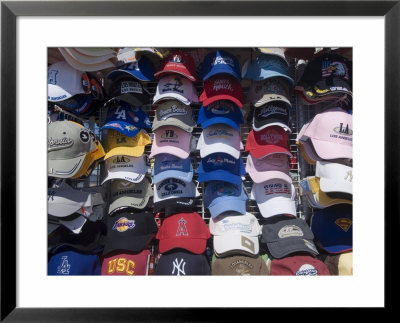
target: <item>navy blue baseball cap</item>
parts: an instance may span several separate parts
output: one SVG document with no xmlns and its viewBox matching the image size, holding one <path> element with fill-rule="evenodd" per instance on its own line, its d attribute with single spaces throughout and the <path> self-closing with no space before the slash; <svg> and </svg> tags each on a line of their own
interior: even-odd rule
<svg viewBox="0 0 400 323">
<path fill-rule="evenodd" d="M 245 175 L 246 173 L 243 161 L 241 157 L 236 159 L 227 153 L 214 153 L 202 158 L 196 171 L 199 175 L 198 178 L 198 182 L 215 181 L 225 181 L 236 185 L 240 185 L 242 181 L 241 176 Z"/>
<path fill-rule="evenodd" d="M 101 275 L 101 264 L 99 256 L 95 254 L 81 252 L 77 250 L 72 249 L 67 249 L 63 248 L 50 256 L 48 264 L 48 275 L 58 275 L 62 276 L 71 275 Z"/>
<path fill-rule="evenodd" d="M 233 76 L 241 82 L 240 68 L 238 59 L 233 55 L 225 51 L 221 50 L 217 50 L 206 55 L 203 61 L 202 66 L 200 73 L 200 76 L 204 81 L 213 76 L 217 74 L 229 74 Z"/>
<path fill-rule="evenodd" d="M 204 194 L 203 202 L 205 207 L 208 208 L 212 218 L 214 218 L 223 213 L 228 211 L 232 212 L 236 212 L 239 214 L 246 214 L 246 201 L 248 200 L 248 196 L 244 189 L 242 184 L 238 185 L 233 184 L 228 182 L 220 181 L 211 181 L 207 183 L 207 185 Z"/>
<path fill-rule="evenodd" d="M 131 63 L 124 65 L 117 69 L 110 72 L 107 76 L 107 78 L 112 80 L 120 76 L 131 76 L 140 81 L 146 82 L 155 81 L 154 72 L 155 74 L 155 69 L 150 59 L 142 55 L 140 58 Z"/>
<path fill-rule="evenodd" d="M 211 275 L 209 263 L 205 254 L 194 254 L 190 252 L 183 249 L 178 251 L 176 248 L 173 252 L 169 252 L 162 254 L 155 268 L 154 275 L 182 276 L 195 275 Z"/>
<path fill-rule="evenodd" d="M 193 170 L 191 162 L 191 158 L 182 159 L 176 156 L 169 154 L 164 153 L 155 155 L 154 166 L 152 170 L 153 182 L 156 184 L 168 178 L 176 178 L 186 182 L 191 182 L 193 177 Z"/>
<path fill-rule="evenodd" d="M 352 241 L 352 205 L 344 204 L 338 204 L 323 209 L 319 209 L 315 211 L 311 219 L 310 226 L 318 245 L 328 253 L 335 254 L 351 251 L 353 246 Z"/>
<path fill-rule="evenodd" d="M 219 100 L 212 103 L 207 106 L 201 106 L 198 115 L 197 124 L 200 124 L 203 129 L 208 127 L 214 124 L 220 123 L 225 124 L 239 131 L 240 125 L 244 123 L 242 111 L 237 105 L 230 101 L 226 100 Z"/>
<path fill-rule="evenodd" d="M 149 118 L 147 114 L 139 107 L 134 108 L 126 102 L 120 101 L 119 104 L 108 109 L 107 117 L 106 122 L 99 130 L 109 129 L 113 129 L 129 137 L 133 137 L 137 135 L 140 130 L 144 128 L 151 128 L 151 123 Z"/>
</svg>

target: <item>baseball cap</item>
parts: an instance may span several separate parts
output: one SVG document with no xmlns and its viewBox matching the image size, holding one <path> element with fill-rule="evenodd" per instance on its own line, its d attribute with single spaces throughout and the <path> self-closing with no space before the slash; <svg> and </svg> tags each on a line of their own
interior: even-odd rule
<svg viewBox="0 0 400 323">
<path fill-rule="evenodd" d="M 144 105 L 149 103 L 151 98 L 149 94 L 143 87 L 141 83 L 135 80 L 128 76 L 123 76 L 111 81 L 107 87 L 107 94 L 110 99 L 103 104 L 106 106 L 114 101 L 122 101 L 127 103 L 135 107 Z"/>
<path fill-rule="evenodd" d="M 242 185 L 243 184 L 237 185 L 224 181 L 209 181 L 206 186 L 203 199 L 204 207 L 208 208 L 212 218 L 214 218 L 223 213 L 228 212 L 235 212 L 239 214 L 246 214 L 246 201 L 248 200 L 248 196 Z"/>
<path fill-rule="evenodd" d="M 57 217 L 65 217 L 70 215 L 76 212 L 82 207 L 93 206 L 92 195 L 90 192 L 74 189 L 64 181 L 60 185 L 53 187 L 48 187 L 48 214 Z"/>
<path fill-rule="evenodd" d="M 94 134 L 82 125 L 73 121 L 65 120 L 48 123 L 48 142 L 47 146 L 48 150 L 47 159 L 48 175 L 53 177 L 66 178 L 71 178 L 79 172 L 83 164 L 87 154 L 96 149 L 95 148 L 93 139 Z"/>
<path fill-rule="evenodd" d="M 352 177 L 353 179 L 352 171 L 352 167 L 347 166 L 342 164 L 323 161 L 316 161 L 316 169 L 315 176 L 320 178 L 320 190 L 326 193 L 335 192 L 346 193 L 352 195 Z"/>
<path fill-rule="evenodd" d="M 184 249 L 195 254 L 202 254 L 206 248 L 207 240 L 211 237 L 209 229 L 201 216 L 197 213 L 181 213 L 165 218 L 156 237 L 159 241 L 159 250 L 161 254 L 173 249 Z"/>
<path fill-rule="evenodd" d="M 192 110 L 190 106 L 184 104 L 177 100 L 167 100 L 158 105 L 156 109 L 155 115 L 152 126 L 152 130 L 154 131 L 162 126 L 175 126 L 180 128 L 188 132 L 192 132 L 196 124 L 192 116 Z"/>
<path fill-rule="evenodd" d="M 241 177 L 245 175 L 246 173 L 243 160 L 240 156 L 237 160 L 230 155 L 225 153 L 220 152 L 207 155 L 206 157 L 202 158 L 196 171 L 198 174 L 198 182 L 217 181 L 225 181 L 229 182 L 233 184 L 240 185 L 242 181 Z"/>
<path fill-rule="evenodd" d="M 280 179 L 292 184 L 292 179 L 290 176 L 290 170 L 289 159 L 287 155 L 282 153 L 276 153 L 259 159 L 255 158 L 250 154 L 247 156 L 246 165 L 246 171 L 255 183 L 260 183 L 268 180 L 275 179 Z"/>
<path fill-rule="evenodd" d="M 296 193 L 293 184 L 289 183 L 285 180 L 279 179 L 272 179 L 257 183 L 253 183 L 250 198 L 256 201 L 261 214 L 265 219 L 280 214 L 287 214 L 296 216 L 296 204 L 295 200 Z"/>
<path fill-rule="evenodd" d="M 105 124 L 99 130 L 112 129 L 116 130 L 129 137 L 133 137 L 137 135 L 139 131 L 143 128 L 151 128 L 151 123 L 147 113 L 144 112 L 141 107 L 135 107 L 135 108 L 124 102 L 120 101 L 119 104 L 111 108 L 108 108 L 106 120 Z"/>
<path fill-rule="evenodd" d="M 120 132 L 110 128 L 107 132 L 105 139 L 105 147 L 106 153 L 104 157 L 105 160 L 112 157 L 120 155 L 130 156 L 135 157 L 139 157 L 143 155 L 146 145 L 151 144 L 151 140 L 148 134 L 143 130 L 139 131 L 135 137 L 129 137 L 124 135 Z"/>
<path fill-rule="evenodd" d="M 135 213 L 122 211 L 115 215 L 107 217 L 107 234 L 104 241 L 103 255 L 107 255 L 116 250 L 122 250 L 132 252 L 138 252 L 148 247 L 149 244 L 158 230 L 157 225 L 153 216 L 151 213 Z"/>
<path fill-rule="evenodd" d="M 352 199 L 347 198 L 343 198 L 331 197 L 321 190 L 320 185 L 320 179 L 317 177 L 313 176 L 309 176 L 308 178 L 307 176 L 307 181 L 311 190 L 313 194 L 314 199 L 317 201 L 320 206 L 320 208 L 323 208 L 338 204 L 352 204 Z M 352 195 L 346 195 L 349 197 Z"/>
<path fill-rule="evenodd" d="M 274 101 L 280 101 L 284 102 L 291 107 L 290 97 L 291 89 L 291 84 L 286 78 L 277 76 L 279 77 L 274 77 L 265 79 L 260 81 L 256 81 L 252 82 L 250 87 L 248 96 L 249 100 L 254 107 L 259 107 L 267 103 Z"/>
<path fill-rule="evenodd" d="M 253 256 L 259 254 L 259 236 L 261 233 L 261 228 L 256 217 L 250 213 L 246 213 L 241 215 L 226 213 L 215 218 L 210 219 L 209 226 L 210 232 L 213 236 L 213 244 L 215 255 L 221 257 L 236 254 L 243 254 Z"/>
<path fill-rule="evenodd" d="M 102 261 L 101 271 L 101 275 L 117 275 L 132 276 L 147 275 L 148 271 L 149 261 L 151 253 L 148 249 L 144 249 L 139 252 L 133 253 L 135 252 L 122 252 L 119 250 L 109 253 Z"/>
<path fill-rule="evenodd" d="M 200 77 L 204 81 L 215 75 L 220 74 L 230 74 L 241 82 L 240 68 L 238 59 L 233 55 L 225 51 L 221 50 L 217 50 L 209 53 L 205 56 L 203 61 L 200 73 Z"/>
<path fill-rule="evenodd" d="M 261 275 L 268 275 L 268 268 L 265 262 L 261 256 L 256 257 L 256 258 L 244 255 L 235 255 L 231 256 L 221 257 L 216 257 L 211 266 L 211 275 L 229 275 L 234 276 Z"/>
<path fill-rule="evenodd" d="M 272 101 L 254 109 L 253 111 L 252 126 L 255 131 L 260 131 L 268 127 L 275 126 L 279 126 L 283 128 L 286 132 L 291 132 L 289 125 L 289 106 L 286 102 L 280 101 Z"/>
<path fill-rule="evenodd" d="M 191 182 L 193 177 L 193 170 L 190 157 L 183 159 L 170 154 L 165 153 L 163 154 L 159 154 L 155 156 L 153 170 L 152 168 L 153 183 L 157 184 L 164 180 L 168 178 L 176 178 L 185 182 Z"/>
<path fill-rule="evenodd" d="M 327 252 L 333 254 L 344 253 L 342 252 L 352 251 L 352 234 L 353 236 L 352 227 L 352 206 L 345 204 L 338 204 L 322 209 L 316 210 L 312 216 L 310 226 L 313 233 L 319 246 Z"/>
<path fill-rule="evenodd" d="M 65 227 L 72 232 L 76 234 L 79 234 L 82 230 L 87 221 L 87 218 L 81 214 L 77 212 L 76 212 L 72 214 L 64 217 L 54 217 L 48 214 L 48 218 L 49 222 L 61 225 Z"/>
<path fill-rule="evenodd" d="M 70 248 L 63 248 L 63 249 L 54 254 L 49 257 L 48 266 L 48 275 L 61 275 L 59 276 L 68 275 L 100 275 L 100 271 L 101 265 L 99 256 L 96 254 L 86 253 Z"/>
<path fill-rule="evenodd" d="M 262 235 L 261 242 L 266 244 L 271 255 L 275 258 L 284 258 L 291 254 L 299 252 L 305 252 L 314 256 L 319 254 L 319 253 L 314 243 L 314 235 L 310 228 L 305 220 L 291 216 L 282 215 L 278 217 L 270 218 L 268 222 L 264 223 L 262 230 Z"/>
<path fill-rule="evenodd" d="M 116 66 L 115 65 L 110 59 L 106 59 L 96 63 L 91 64 L 84 62 L 81 61 L 80 57 L 76 60 L 77 55 L 76 54 L 77 52 L 72 53 L 71 51 L 69 52 L 65 49 L 67 48 L 60 47 L 58 49 L 62 55 L 63 57 L 68 63 L 70 65 L 74 68 L 80 71 L 85 72 L 94 72 L 110 68 L 114 68 Z"/>
<path fill-rule="evenodd" d="M 171 74 L 164 76 L 158 81 L 155 94 L 153 98 L 153 104 L 155 104 L 162 100 L 166 100 L 175 99 L 181 101 L 184 105 L 189 105 L 193 103 L 198 103 L 198 97 L 197 92 L 192 82 L 188 79 L 177 74 Z"/>
<path fill-rule="evenodd" d="M 207 106 L 201 106 L 199 111 L 197 120 L 197 124 L 200 124 L 203 129 L 215 124 L 225 124 L 233 128 L 238 131 L 240 130 L 240 124 L 244 123 L 242 111 L 237 105 L 230 101 L 226 100 L 219 100 L 212 103 Z"/>
<path fill-rule="evenodd" d="M 320 260 L 309 255 L 291 255 L 285 257 L 281 259 L 272 259 L 271 264 L 270 275 L 278 275 L 301 276 L 314 276 L 331 275 L 326 265 Z"/>
<path fill-rule="evenodd" d="M 191 140 L 192 136 L 190 132 L 185 131 L 178 127 L 174 126 L 163 126 L 154 131 L 154 139 L 149 157 L 151 158 L 159 154 L 164 153 L 168 153 L 180 158 L 185 159 L 189 157 L 191 146 Z"/>
<path fill-rule="evenodd" d="M 177 73 L 185 77 L 194 83 L 196 80 L 196 69 L 195 65 L 194 60 L 191 55 L 180 50 L 177 50 L 170 53 L 166 58 L 161 61 L 160 68 L 158 72 L 153 75 L 158 79 L 168 74 L 173 74 Z"/>
<path fill-rule="evenodd" d="M 207 259 L 206 255 L 202 254 L 193 254 L 185 250 L 178 251 L 172 250 L 168 252 L 161 255 L 155 268 L 154 275 L 182 276 L 197 275 L 211 275 L 210 266 Z"/>
<path fill-rule="evenodd" d="M 227 100 L 231 101 L 235 104 L 240 108 L 242 108 L 245 101 L 242 88 L 239 80 L 232 76 L 227 74 L 219 74 L 211 77 L 207 79 L 204 83 L 204 87 L 199 99 L 203 106 L 207 106 L 212 103 L 219 100 Z"/>
<path fill-rule="evenodd" d="M 286 48 L 276 48 L 268 47 L 270 48 L 263 47 L 261 48 L 257 48 L 257 50 L 264 54 L 275 55 L 282 58 L 286 63 L 288 65 L 289 65 L 288 60 L 287 62 L 285 51 L 286 53 Z"/>
<path fill-rule="evenodd" d="M 82 73 L 74 68 L 65 61 L 61 61 L 53 64 L 48 67 L 48 101 L 57 102 L 68 99 L 77 94 L 84 94 L 85 92 L 82 85 Z"/>
<path fill-rule="evenodd" d="M 337 275 L 341 276 L 348 275 L 353 275 L 353 253 L 354 252 L 350 251 L 348 252 L 344 252 L 340 254 L 326 254 L 323 261 L 329 270 L 331 275 Z"/>
<path fill-rule="evenodd" d="M 245 147 L 245 151 L 249 151 L 252 156 L 256 158 L 260 158 L 276 153 L 284 153 L 292 157 L 292 154 L 290 153 L 287 134 L 283 128 L 278 126 L 271 126 L 259 131 L 250 130 Z"/>
<path fill-rule="evenodd" d="M 64 51 L 75 60 L 82 64 L 83 65 L 88 64 L 86 65 L 91 65 L 105 62 L 107 60 L 115 57 L 116 56 L 116 52 L 115 51 L 111 49 L 106 51 L 106 50 L 100 55 L 94 55 L 86 51 L 83 53 L 75 48 L 63 47 L 62 50 Z"/>
<path fill-rule="evenodd" d="M 197 150 L 200 150 L 201 159 L 213 153 L 220 152 L 224 152 L 230 155 L 236 159 L 240 158 L 240 152 L 243 148 L 243 144 L 240 137 L 240 132 L 229 126 L 224 124 L 215 124 L 203 129 L 197 144 Z"/>
<path fill-rule="evenodd" d="M 127 76 L 132 77 L 142 82 L 146 82 L 155 81 L 154 74 L 155 70 L 153 64 L 149 58 L 145 55 L 141 55 L 137 60 L 136 58 L 133 62 L 123 65 L 107 74 L 107 79 L 113 80 L 121 76 Z"/>
<path fill-rule="evenodd" d="M 125 156 L 121 155 L 108 158 L 105 162 L 105 177 L 101 183 L 101 185 L 110 180 L 121 179 L 135 183 L 141 182 L 149 171 L 149 167 L 147 163 L 147 159 L 145 155 L 139 157 Z"/>
<path fill-rule="evenodd" d="M 341 109 L 333 108 L 317 114 L 314 117 L 309 123 L 308 127 L 304 131 L 304 135 L 299 139 L 304 140 L 310 138 L 314 148 L 319 157 L 326 160 L 341 158 L 347 158 L 351 159 L 353 154 L 352 147 L 353 126 L 352 125 L 352 115 Z"/>
<path fill-rule="evenodd" d="M 167 200 L 179 198 L 187 198 L 192 199 L 199 196 L 199 193 L 193 181 L 188 182 L 175 178 L 168 178 L 158 183 L 154 187 L 154 203 L 162 202 L 163 200 Z M 155 204 L 154 209 L 155 210 L 159 209 Z"/>
</svg>

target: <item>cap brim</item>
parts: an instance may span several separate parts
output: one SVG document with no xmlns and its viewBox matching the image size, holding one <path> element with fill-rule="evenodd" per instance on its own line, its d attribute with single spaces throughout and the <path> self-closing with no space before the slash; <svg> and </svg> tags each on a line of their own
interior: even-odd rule
<svg viewBox="0 0 400 323">
<path fill-rule="evenodd" d="M 210 72 L 203 77 L 203 81 L 205 81 L 215 75 L 220 74 L 227 74 L 231 75 L 237 79 L 237 80 L 241 81 L 242 79 L 241 75 L 238 74 L 238 73 L 231 69 L 229 69 L 222 67 L 218 67 L 218 65 L 215 65 L 210 71 Z"/>
<path fill-rule="evenodd" d="M 179 71 L 172 69 L 165 69 L 154 74 L 154 75 L 158 80 L 162 77 L 168 74 L 178 74 L 183 76 L 190 80 L 190 81 L 195 82 L 197 81 L 195 77 L 186 69 L 186 70 Z"/>
<path fill-rule="evenodd" d="M 191 197 L 193 198 L 173 198 L 159 201 L 159 202 L 154 203 L 153 210 L 154 213 L 157 213 L 163 210 L 164 210 L 166 216 L 179 213 L 188 213 L 185 211 L 192 211 L 195 206 L 195 201 L 196 203 L 195 197 Z"/>
<path fill-rule="evenodd" d="M 65 178 L 70 178 L 77 174 L 80 170 L 85 160 L 86 154 L 75 158 L 67 159 L 52 160 L 48 160 L 48 176 L 52 177 Z"/>
<path fill-rule="evenodd" d="M 122 207 L 129 207 L 137 209 L 144 209 L 147 205 L 150 198 L 150 196 L 146 194 L 143 198 L 136 198 L 128 196 L 123 196 L 110 203 L 109 207 L 108 214 L 113 213 L 115 209 Z"/>
<path fill-rule="evenodd" d="M 101 185 L 110 180 L 117 179 L 123 179 L 127 181 L 129 181 L 133 183 L 137 183 L 141 182 L 144 178 L 146 174 L 146 172 L 140 173 L 121 171 L 119 172 L 109 172 L 107 176 L 101 183 Z"/>
<path fill-rule="evenodd" d="M 196 125 L 196 124 L 193 120 L 193 123 L 189 124 L 183 121 L 176 118 L 169 118 L 165 120 L 158 121 L 154 119 L 152 126 L 152 130 L 153 132 L 159 128 L 163 126 L 175 126 L 187 132 L 191 133 Z"/>
<path fill-rule="evenodd" d="M 184 172 L 176 170 L 167 170 L 162 172 L 161 172 L 153 176 L 153 182 L 156 184 L 168 178 L 175 178 L 181 180 L 185 182 L 191 182 L 193 177 L 193 171 L 188 172 Z"/>
<path fill-rule="evenodd" d="M 140 94 L 134 95 L 130 93 L 126 93 L 121 95 L 113 97 L 108 100 L 104 103 L 104 106 L 106 106 L 111 102 L 114 100 L 119 100 L 127 103 L 131 105 L 132 106 L 141 106 L 148 103 L 149 99 L 146 95 Z"/>
<path fill-rule="evenodd" d="M 159 249 L 160 253 L 164 253 L 172 249 L 179 248 L 187 250 L 195 254 L 201 254 L 205 251 L 206 247 L 206 244 L 207 240 L 205 239 L 161 239 L 159 242 Z"/>
<path fill-rule="evenodd" d="M 130 156 L 135 157 L 139 157 L 143 155 L 145 148 L 144 146 L 141 146 L 137 147 L 117 147 L 112 149 L 108 152 L 106 154 L 104 157 L 104 160 L 108 159 L 108 158 L 120 155 Z"/>
<path fill-rule="evenodd" d="M 239 185 L 243 182 L 241 176 L 233 174 L 227 171 L 223 170 L 215 170 L 217 171 L 207 172 L 199 172 L 198 181 L 198 182 L 203 183 L 201 182 L 216 181 L 221 181 L 228 182 L 232 184 Z"/>
<path fill-rule="evenodd" d="M 225 124 L 233 128 L 238 131 L 239 131 L 240 127 L 236 122 L 231 119 L 222 117 L 213 117 L 211 118 L 206 120 L 202 123 L 201 124 L 202 129 L 204 129 L 215 124 Z"/>
<path fill-rule="evenodd" d="M 258 171 L 252 168 L 252 169 L 247 170 L 247 171 L 253 182 L 258 183 L 273 179 L 281 179 L 289 183 L 292 183 L 292 179 L 289 174 L 286 173 L 282 171 L 275 170 L 258 172 Z"/>
<path fill-rule="evenodd" d="M 326 160 L 343 158 L 352 159 L 353 157 L 353 147 L 351 146 L 343 145 L 311 138 L 312 143 L 314 148 L 316 152 L 319 157 Z"/>
<path fill-rule="evenodd" d="M 269 70 L 263 70 L 261 74 L 262 75 L 260 75 L 256 77 L 250 77 L 251 79 L 256 80 L 263 80 L 274 77 L 282 77 L 286 79 L 290 82 L 293 87 L 294 83 L 294 80 L 290 77 L 286 75 L 275 71 Z"/>
<path fill-rule="evenodd" d="M 352 195 L 352 183 L 350 182 L 345 182 L 341 180 L 337 180 L 324 178 L 320 178 L 320 190 L 326 193 L 332 193 L 337 192 L 346 193 Z"/>
<path fill-rule="evenodd" d="M 298 252 L 306 252 L 311 254 L 315 256 L 320 253 L 315 249 L 309 248 L 306 244 L 314 245 L 313 241 L 307 239 L 293 238 L 287 237 L 287 238 L 272 242 L 267 242 L 268 249 L 273 257 L 279 259 L 291 254 Z M 307 244 L 303 241 L 303 240 L 307 240 Z"/>
<path fill-rule="evenodd" d="M 221 100 L 228 100 L 232 102 L 238 106 L 240 108 L 244 107 L 243 106 L 243 103 L 236 98 L 232 96 L 228 95 L 215 95 L 217 96 L 213 96 L 206 99 L 202 102 L 203 106 L 207 106 L 213 103 L 214 102 Z"/>
<path fill-rule="evenodd" d="M 245 254 L 254 256 L 259 254 L 259 241 L 258 236 L 253 236 L 237 234 L 226 234 L 221 236 L 217 235 L 213 235 L 213 245 L 215 253 L 220 257 L 225 256 L 232 254 Z"/>
<path fill-rule="evenodd" d="M 264 96 L 256 101 L 257 100 L 253 100 L 252 105 L 253 103 L 254 107 L 259 107 L 273 101 L 281 101 L 287 103 L 291 108 L 291 102 L 285 96 L 276 94 L 265 94 Z"/>
<path fill-rule="evenodd" d="M 292 131 L 287 124 L 286 124 L 275 119 L 271 119 L 267 122 L 269 123 L 265 123 L 262 125 L 256 126 L 254 122 L 254 120 L 252 125 L 254 130 L 256 131 L 260 131 L 268 127 L 275 126 L 279 126 L 283 128 L 286 132 L 292 133 Z"/>
<path fill-rule="evenodd" d="M 240 150 L 237 150 L 233 147 L 229 145 L 221 143 L 215 143 L 217 144 L 207 145 L 205 144 L 199 149 L 201 158 L 203 158 L 213 153 L 222 152 L 223 152 L 232 156 L 233 158 L 238 159 L 240 156 Z"/>
<path fill-rule="evenodd" d="M 244 200 L 239 197 L 222 197 L 224 198 L 219 198 L 212 201 L 208 207 L 210 213 L 212 218 L 214 218 L 221 214 L 229 211 L 230 212 L 236 212 L 239 214 L 246 214 L 246 201 L 248 200 Z"/>
<path fill-rule="evenodd" d="M 70 98 L 74 95 L 79 94 L 79 93 L 70 93 L 64 90 L 64 89 L 57 85 L 52 84 L 48 84 L 48 101 L 53 102 L 59 102 Z M 83 91 L 80 93 L 84 93 Z"/>
<path fill-rule="evenodd" d="M 155 79 L 154 77 L 150 79 L 150 78 L 144 75 L 141 71 L 126 69 L 118 69 L 113 71 L 112 71 L 107 75 L 107 79 L 111 79 L 112 80 L 120 76 L 131 76 L 135 78 L 140 81 L 147 82 L 155 81 Z"/>
<path fill-rule="evenodd" d="M 161 146 L 163 147 L 155 146 L 153 143 L 151 152 L 148 158 L 151 158 L 159 154 L 164 153 L 170 154 L 180 158 L 183 159 L 184 159 L 188 158 L 189 154 L 189 152 L 181 148 L 172 146 Z M 154 150 L 153 148 L 154 146 Z"/>
<path fill-rule="evenodd" d="M 158 96 L 154 96 L 153 104 L 155 104 L 163 100 L 174 99 L 178 100 L 184 104 L 187 105 L 189 105 L 193 102 L 191 102 L 185 97 L 181 95 L 174 93 L 166 93 Z M 194 102 L 192 103 L 196 103 L 198 102 Z"/>
<path fill-rule="evenodd" d="M 262 158 L 275 153 L 283 153 L 291 157 L 293 157 L 293 155 L 286 149 L 280 146 L 270 145 L 266 145 L 263 147 L 256 148 L 254 149 L 250 149 L 250 152 L 252 156 L 258 159 Z"/>
<path fill-rule="evenodd" d="M 256 201 L 261 214 L 263 218 L 268 218 L 276 215 L 283 214 L 288 214 L 296 216 L 296 205 L 295 201 L 285 197 L 277 196 L 270 199 L 260 204 Z"/>
</svg>

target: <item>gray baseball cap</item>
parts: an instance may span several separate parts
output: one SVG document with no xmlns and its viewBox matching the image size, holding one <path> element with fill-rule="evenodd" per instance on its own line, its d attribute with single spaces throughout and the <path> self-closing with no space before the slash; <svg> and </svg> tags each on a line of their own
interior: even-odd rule
<svg viewBox="0 0 400 323">
<path fill-rule="evenodd" d="M 118 209 L 123 208 L 130 207 L 138 209 L 143 209 L 146 207 L 150 197 L 153 196 L 153 191 L 151 185 L 151 181 L 147 175 L 142 181 L 138 183 L 134 183 L 126 180 L 120 179 L 116 179 L 111 181 L 110 196 L 110 203 L 108 213 L 112 213 Z"/>
<path fill-rule="evenodd" d="M 188 132 L 192 132 L 194 127 L 196 126 L 196 122 L 193 119 L 192 115 L 192 111 L 190 105 L 186 105 L 181 102 L 177 100 L 169 100 L 165 101 L 157 106 L 155 115 L 152 126 L 152 130 L 154 131 L 162 126 L 176 126 Z"/>
<path fill-rule="evenodd" d="M 82 125 L 73 121 L 65 120 L 48 123 L 48 128 L 48 175 L 53 177 L 64 178 L 71 178 L 79 172 L 85 160 L 86 154 L 94 150 L 95 146 L 93 138 L 95 138 L 94 133 Z"/>
</svg>

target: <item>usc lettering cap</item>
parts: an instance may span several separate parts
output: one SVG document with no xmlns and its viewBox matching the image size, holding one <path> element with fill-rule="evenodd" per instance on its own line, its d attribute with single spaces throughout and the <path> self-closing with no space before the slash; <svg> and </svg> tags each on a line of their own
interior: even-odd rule
<svg viewBox="0 0 400 323">
<path fill-rule="evenodd" d="M 168 55 L 165 59 L 162 60 L 160 66 L 160 70 L 153 75 L 158 79 L 166 75 L 171 74 L 179 74 L 183 76 L 193 82 L 197 81 L 196 80 L 196 67 L 193 59 L 191 55 L 180 50 L 177 50 Z"/>
<path fill-rule="evenodd" d="M 269 155 L 276 153 L 282 153 L 286 154 L 292 158 L 292 154 L 290 153 L 287 134 L 283 128 L 278 126 L 272 126 L 264 129 L 260 131 L 251 130 L 248 136 L 245 148 L 245 151 L 248 151 L 253 157 L 258 158 L 262 158 Z"/>
<path fill-rule="evenodd" d="M 196 124 L 192 116 L 192 110 L 190 106 L 185 105 L 179 101 L 175 100 L 169 100 L 164 102 L 163 102 L 157 106 L 153 123 L 152 128 L 153 132 L 157 129 L 162 126 L 175 126 L 180 128 L 186 131 L 191 133 Z"/>
<path fill-rule="evenodd" d="M 104 242 L 104 246 L 103 255 L 108 257 L 111 252 L 118 250 L 128 252 L 139 252 L 144 249 L 147 248 L 154 236 L 157 232 L 158 228 L 152 213 L 140 213 L 122 212 L 112 216 L 107 217 L 107 233 Z"/>
<path fill-rule="evenodd" d="M 184 249 L 195 254 L 203 254 L 206 248 L 207 240 L 211 237 L 209 229 L 201 216 L 197 212 L 191 213 L 183 213 L 172 215 L 164 220 L 159 231 L 158 232 L 156 237 L 159 241 L 159 250 L 161 254 L 173 249 Z"/>
<path fill-rule="evenodd" d="M 198 103 L 198 97 L 197 92 L 192 82 L 188 79 L 179 75 L 175 74 L 169 74 L 161 78 L 157 84 L 156 92 L 153 98 L 153 105 L 163 100 L 169 100 L 174 99 L 178 100 L 184 104 L 189 105 L 193 103 Z"/>
<path fill-rule="evenodd" d="M 147 163 L 145 154 L 139 157 L 126 156 L 120 155 L 122 156 L 116 156 L 109 158 L 105 161 L 105 165 L 106 175 L 101 184 L 102 185 L 107 181 L 115 179 L 121 179 L 135 183 L 141 182 L 149 171 L 150 168 Z"/>
<path fill-rule="evenodd" d="M 216 256 L 222 257 L 234 254 L 241 254 L 253 256 L 259 254 L 259 236 L 261 233 L 261 228 L 256 217 L 250 213 L 246 213 L 241 215 L 225 213 L 219 217 L 210 219 L 209 226 L 210 232 L 213 236 L 213 245 Z"/>
<path fill-rule="evenodd" d="M 154 133 L 154 140 L 149 157 L 150 158 L 162 153 L 167 153 L 183 159 L 189 158 L 191 141 L 192 136 L 191 133 L 185 131 L 180 128 L 173 126 L 164 126 L 157 129 Z"/>
<path fill-rule="evenodd" d="M 272 259 L 271 264 L 270 275 L 278 275 L 301 276 L 314 276 L 331 275 L 326 265 L 320 260 L 313 257 L 309 255 L 292 255 L 279 259 Z"/>
<path fill-rule="evenodd" d="M 250 176 L 254 183 L 260 183 L 272 179 L 280 179 L 292 184 L 292 179 L 290 176 L 290 170 L 289 159 L 286 154 L 276 153 L 259 159 L 255 158 L 250 154 L 247 156 L 246 165 L 246 171 Z"/>
<path fill-rule="evenodd" d="M 151 140 L 149 135 L 143 130 L 138 132 L 136 136 L 132 138 L 124 135 L 118 131 L 112 129 L 108 129 L 105 141 L 105 147 L 106 153 L 104 157 L 105 160 L 112 157 L 122 155 L 126 156 L 139 157 L 143 155 L 146 145 L 151 144 Z"/>
<path fill-rule="evenodd" d="M 151 253 L 148 249 L 144 249 L 137 253 L 129 253 L 117 251 L 109 253 L 107 256 L 103 258 L 101 269 L 101 275 L 110 275 L 137 276 L 141 275 L 142 276 L 148 274 L 149 261 Z"/>
</svg>

